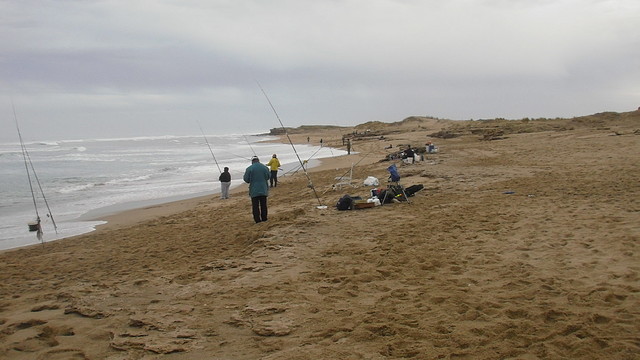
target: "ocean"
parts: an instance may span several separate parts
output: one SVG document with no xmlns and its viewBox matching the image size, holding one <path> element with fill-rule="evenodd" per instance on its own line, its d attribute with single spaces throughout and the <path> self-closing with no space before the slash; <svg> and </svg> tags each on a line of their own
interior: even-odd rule
<svg viewBox="0 0 640 360">
<path fill-rule="evenodd" d="M 283 166 L 278 176 L 285 176 L 299 170 L 299 162 L 291 145 L 268 141 L 275 137 L 260 135 L 203 135 L 197 136 L 174 136 L 24 142 L 43 192 L 28 166 L 35 199 L 35 206 L 22 152 L 19 142 L 0 144 L 0 199 L 0 250 L 41 243 L 34 232 L 30 232 L 28 224 L 36 219 L 36 208 L 42 222 L 43 241 L 47 242 L 90 232 L 104 222 L 88 220 L 125 210 L 216 193 L 220 188 L 218 177 L 223 166 L 230 167 L 233 187 L 243 184 L 242 176 L 246 167 L 250 165 L 250 159 L 255 153 L 265 164 L 275 152 Z M 301 160 L 309 160 L 309 166 L 313 166 L 318 159 L 342 155 L 346 151 L 309 144 L 295 146 Z M 53 219 L 49 217 L 46 203 L 48 203 Z"/>
</svg>

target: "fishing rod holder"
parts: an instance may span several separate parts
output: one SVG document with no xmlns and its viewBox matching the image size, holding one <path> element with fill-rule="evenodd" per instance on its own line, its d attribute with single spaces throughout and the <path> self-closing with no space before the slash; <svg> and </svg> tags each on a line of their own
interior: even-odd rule
<svg viewBox="0 0 640 360">
<path fill-rule="evenodd" d="M 35 220 L 28 223 L 28 228 L 30 232 L 34 232 L 39 230 L 40 224 L 40 220 L 38 219 L 39 220 Z"/>
</svg>

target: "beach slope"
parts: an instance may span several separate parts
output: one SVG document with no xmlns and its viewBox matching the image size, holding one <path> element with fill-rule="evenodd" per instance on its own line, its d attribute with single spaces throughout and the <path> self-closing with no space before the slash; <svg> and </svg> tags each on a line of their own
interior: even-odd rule
<svg viewBox="0 0 640 360">
<path fill-rule="evenodd" d="M 253 224 L 246 187 L 238 188 L 227 201 L 214 196 L 128 212 L 91 234 L 0 253 L 0 358 L 5 359 L 552 359 L 631 359 L 640 357 L 640 182 L 640 113 L 601 113 L 575 119 L 533 120 L 450 121 L 413 117 L 394 124 L 370 123 L 341 131 L 351 137 L 354 154 L 327 160 L 314 171 L 282 177 L 269 196 L 269 222 Z M 338 211 L 334 206 L 342 195 L 369 197 L 371 187 L 362 185 L 365 178 L 375 176 L 385 188 L 390 164 L 397 164 L 403 186 L 424 185 L 409 201 L 358 210 Z M 439 150 L 412 165 L 386 158 L 407 146 L 422 147 L 432 141 Z M 323 140 L 326 146 L 345 148 L 337 130 L 314 129 L 291 135 L 296 142 Z M 337 181 L 353 167 L 352 182 Z"/>
</svg>

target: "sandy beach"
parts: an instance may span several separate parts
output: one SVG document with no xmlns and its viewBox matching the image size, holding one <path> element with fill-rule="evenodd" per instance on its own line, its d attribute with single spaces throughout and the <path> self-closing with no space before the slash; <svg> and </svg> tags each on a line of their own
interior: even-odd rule
<svg viewBox="0 0 640 360">
<path fill-rule="evenodd" d="M 34 246 L 0 252 L 0 359 L 452 359 L 640 359 L 640 160 L 640 111 L 624 113 L 604 113 L 572 119 L 505 121 L 454 121 L 414 117 L 393 124 L 373 122 L 343 129 L 310 128 L 290 133 L 294 143 L 317 142 L 344 149 L 339 133 L 353 135 L 353 154 L 325 160 L 309 172 L 282 177 L 269 196 L 269 221 L 254 225 L 246 186 L 235 188 L 229 200 L 208 196 L 114 214 L 93 233 Z M 381 187 L 386 187 L 390 164 L 397 164 L 403 186 L 424 185 L 409 201 L 356 210 L 338 211 L 334 205 L 344 194 L 368 198 L 372 187 L 362 185 L 369 175 L 379 179 Z M 386 158 L 406 146 L 423 147 L 432 141 L 439 150 L 412 165 Z M 353 165 L 352 183 L 336 186 L 336 177 L 347 174 Z"/>
</svg>

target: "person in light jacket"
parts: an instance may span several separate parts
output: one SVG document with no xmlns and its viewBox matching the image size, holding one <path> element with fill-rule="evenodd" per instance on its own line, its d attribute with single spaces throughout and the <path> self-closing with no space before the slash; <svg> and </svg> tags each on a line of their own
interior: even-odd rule
<svg viewBox="0 0 640 360">
<path fill-rule="evenodd" d="M 281 165 L 278 158 L 276 154 L 273 154 L 271 159 L 270 160 L 266 165 L 270 168 L 270 187 L 277 187 L 278 178 L 277 180 L 278 173 L 278 170 Z"/>
</svg>

